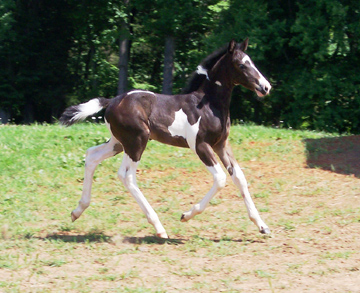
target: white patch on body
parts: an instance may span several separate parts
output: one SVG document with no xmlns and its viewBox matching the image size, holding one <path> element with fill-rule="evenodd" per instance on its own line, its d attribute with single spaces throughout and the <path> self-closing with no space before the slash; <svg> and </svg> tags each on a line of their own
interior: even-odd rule
<svg viewBox="0 0 360 293">
<path fill-rule="evenodd" d="M 220 81 L 216 81 L 215 84 L 219 85 L 217 86 L 222 86 L 222 85 Z"/>
<path fill-rule="evenodd" d="M 197 67 L 197 74 L 201 75 L 205 75 L 208 81 L 209 80 L 210 80 L 208 76 L 207 70 L 200 65 Z"/>
<path fill-rule="evenodd" d="M 99 99 L 95 98 L 85 103 L 83 103 L 77 106 L 78 110 L 76 114 L 70 119 L 74 121 L 83 120 L 89 116 L 90 116 L 98 112 L 104 108 L 100 105 L 100 103 Z"/>
<path fill-rule="evenodd" d="M 156 95 L 154 93 L 150 91 L 140 90 L 134 90 L 127 93 L 127 95 L 129 95 L 137 93 L 143 93 Z"/>
<path fill-rule="evenodd" d="M 199 130 L 199 126 L 201 118 L 200 116 L 198 120 L 194 125 L 191 125 L 188 121 L 187 116 L 181 108 L 179 111 L 175 112 L 175 119 L 172 124 L 168 127 L 168 130 L 173 137 L 176 136 L 180 136 L 186 139 L 187 142 L 191 150 L 195 152 L 196 148 L 196 138 Z"/>
</svg>

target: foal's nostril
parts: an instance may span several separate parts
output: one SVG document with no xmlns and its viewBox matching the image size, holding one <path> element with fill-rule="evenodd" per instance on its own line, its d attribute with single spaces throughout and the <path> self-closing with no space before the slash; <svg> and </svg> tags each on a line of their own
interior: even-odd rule
<svg viewBox="0 0 360 293">
<path fill-rule="evenodd" d="M 267 93 L 269 91 L 269 87 L 267 86 L 264 87 L 264 88 Z"/>
</svg>

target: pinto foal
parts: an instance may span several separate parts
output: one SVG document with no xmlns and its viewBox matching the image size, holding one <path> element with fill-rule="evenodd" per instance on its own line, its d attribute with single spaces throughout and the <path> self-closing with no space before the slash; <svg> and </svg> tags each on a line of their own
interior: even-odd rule
<svg viewBox="0 0 360 293">
<path fill-rule="evenodd" d="M 150 223 L 155 227 L 157 237 L 169 238 L 157 215 L 138 187 L 136 181 L 136 171 L 142 155 L 150 138 L 174 146 L 190 148 L 200 159 L 213 176 L 214 183 L 211 189 L 199 203 L 194 205 L 190 210 L 182 214 L 181 219 L 184 222 L 203 212 L 215 194 L 225 186 L 226 175 L 218 162 L 215 154 L 217 154 L 235 184 L 239 189 L 242 195 L 250 218 L 256 225 L 261 233 L 269 234 L 270 230 L 261 218 L 251 198 L 244 174 L 235 159 L 229 144 L 228 138 L 230 127 L 230 116 L 229 109 L 232 90 L 237 85 L 241 85 L 255 92 L 260 98 L 270 93 L 271 85 L 257 69 L 249 56 L 245 54 L 248 44 L 247 40 L 239 44 L 232 40 L 227 47 L 221 49 L 205 58 L 192 77 L 183 95 L 164 95 L 142 90 L 133 90 L 118 96 L 112 99 L 96 98 L 85 103 L 67 108 L 60 119 L 61 123 L 68 126 L 100 111 L 106 107 L 105 122 L 111 134 L 110 141 L 87 150 L 85 164 L 85 172 L 82 195 L 78 206 L 71 214 L 72 221 L 76 221 L 90 204 L 92 180 L 95 169 L 100 162 L 119 153 L 124 151 L 124 157 L 117 175 L 138 203 Z"/>
</svg>

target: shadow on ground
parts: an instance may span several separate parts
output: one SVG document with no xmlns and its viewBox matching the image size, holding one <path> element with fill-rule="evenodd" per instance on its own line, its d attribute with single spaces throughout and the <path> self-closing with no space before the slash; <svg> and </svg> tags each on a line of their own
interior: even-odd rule
<svg viewBox="0 0 360 293">
<path fill-rule="evenodd" d="M 84 234 L 76 234 L 60 232 L 56 233 L 49 234 L 45 237 L 35 237 L 33 238 L 52 240 L 60 240 L 64 242 L 81 243 L 88 242 L 92 242 L 92 243 L 96 242 L 100 243 L 102 242 L 115 243 L 120 240 L 120 242 L 124 243 L 137 244 L 184 244 L 184 239 L 165 239 L 159 238 L 155 236 L 135 237 L 119 237 L 118 235 L 114 236 L 110 236 L 100 232 Z"/>
<path fill-rule="evenodd" d="M 122 242 L 124 243 L 137 244 L 173 244 L 177 245 L 180 244 L 184 244 L 185 239 L 166 239 L 160 238 L 153 236 L 146 236 L 144 237 L 124 237 Z"/>
<path fill-rule="evenodd" d="M 207 241 L 216 243 L 223 242 L 234 242 L 261 243 L 265 243 L 265 239 L 250 239 L 246 238 L 242 239 L 217 239 L 209 238 L 195 237 L 187 239 L 175 238 L 163 239 L 155 236 L 133 237 L 124 237 L 119 235 L 111 236 L 106 235 L 102 233 L 74 234 L 61 232 L 57 233 L 50 234 L 44 237 L 33 237 L 35 238 L 45 240 L 59 240 L 64 242 L 79 243 L 104 243 L 104 242 L 116 244 L 119 243 L 125 243 L 138 245 L 145 244 L 159 244 L 182 245 L 189 241 L 202 241 L 206 242 Z"/>
<path fill-rule="evenodd" d="M 329 138 L 313 139 L 308 139 L 304 140 L 307 153 L 307 165 L 311 168 L 320 168 L 326 170 L 332 171 L 337 173 L 350 175 L 352 174 L 358 178 L 360 178 L 360 135 L 356 136 L 349 136 Z"/>
<path fill-rule="evenodd" d="M 111 242 L 111 236 L 106 235 L 100 232 L 100 233 L 77 234 L 75 234 L 65 233 L 61 232 L 63 233 L 56 233 L 50 234 L 45 237 L 35 237 L 35 238 L 51 240 L 60 240 L 66 242 L 80 243 L 89 242 Z"/>
<path fill-rule="evenodd" d="M 163 239 L 153 236 L 147 236 L 143 237 L 124 237 L 122 241 L 123 243 L 140 244 L 173 244 L 175 245 L 184 244 L 187 242 L 193 242 L 191 241 L 200 242 L 212 242 L 216 243 L 225 242 L 235 242 L 242 243 L 240 242 L 255 243 L 265 243 L 265 236 L 264 239 L 217 239 L 200 237 L 194 236 L 190 238 L 186 239 L 177 239 L 171 238 L 167 239 Z"/>
</svg>

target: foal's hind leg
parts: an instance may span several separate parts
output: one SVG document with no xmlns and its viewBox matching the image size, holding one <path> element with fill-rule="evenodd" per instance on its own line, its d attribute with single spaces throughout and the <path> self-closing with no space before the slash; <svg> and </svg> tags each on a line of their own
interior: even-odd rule
<svg viewBox="0 0 360 293">
<path fill-rule="evenodd" d="M 261 218 L 250 195 L 248 188 L 247 182 L 243 172 L 235 159 L 228 141 L 226 141 L 224 147 L 216 150 L 219 157 L 228 171 L 234 183 L 239 189 L 241 193 L 245 203 L 250 220 L 255 223 L 261 233 L 266 234 L 270 234 L 270 230 Z"/>
<path fill-rule="evenodd" d="M 85 209 L 89 206 L 91 198 L 91 191 L 93 175 L 96 168 L 98 164 L 107 158 L 111 157 L 123 151 L 122 145 L 112 136 L 108 142 L 98 146 L 93 147 L 88 149 L 86 153 L 85 166 L 85 172 L 83 186 L 82 196 L 79 202 L 78 206 L 71 214 L 72 222 L 79 218 Z"/>
</svg>

